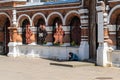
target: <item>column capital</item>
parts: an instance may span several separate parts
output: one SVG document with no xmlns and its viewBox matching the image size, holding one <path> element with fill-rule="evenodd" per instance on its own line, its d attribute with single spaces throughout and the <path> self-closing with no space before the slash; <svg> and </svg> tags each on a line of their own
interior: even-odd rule
<svg viewBox="0 0 120 80">
<path fill-rule="evenodd" d="M 105 10 L 106 6 L 105 8 L 105 3 L 102 1 L 100 1 L 100 5 L 97 6 L 96 9 L 98 12 L 105 12 L 106 8 Z"/>
</svg>

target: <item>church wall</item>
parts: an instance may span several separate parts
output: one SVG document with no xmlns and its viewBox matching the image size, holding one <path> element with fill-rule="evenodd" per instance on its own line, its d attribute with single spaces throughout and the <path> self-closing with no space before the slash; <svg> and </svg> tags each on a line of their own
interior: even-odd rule
<svg viewBox="0 0 120 80">
<path fill-rule="evenodd" d="M 51 53 L 51 55 L 47 54 L 46 55 L 49 56 L 53 57 L 51 58 L 58 57 L 61 59 L 67 59 L 68 54 L 69 52 L 73 52 L 77 54 L 79 57 L 79 46 L 81 45 L 81 40 L 82 42 L 83 45 L 82 50 L 87 45 L 87 50 L 89 47 L 88 46 L 88 10 L 86 7 L 84 11 L 83 3 L 81 6 L 81 3 L 75 3 L 65 4 L 55 5 L 31 6 L 17 6 L 17 2 L 15 6 L 13 3 L 10 3 L 9 5 L 14 5 L 10 7 L 16 7 L 13 9 L 17 12 L 14 14 L 12 9 L 7 12 L 10 15 L 11 19 L 11 24 L 15 24 L 13 25 L 11 25 L 9 29 L 12 34 L 11 36 L 10 34 L 11 40 L 9 44 L 8 43 L 9 49 L 9 54 L 7 55 L 11 55 L 11 54 L 15 57 L 23 54 L 24 55 L 30 54 L 31 56 L 33 53 L 37 53 L 38 57 L 40 57 L 40 54 L 44 54 L 45 55 L 45 50 Z M 62 23 L 62 27 L 65 33 L 63 40 L 64 44 L 57 47 L 55 46 L 40 46 L 36 44 L 37 27 L 36 29 L 36 27 L 38 19 L 40 18 L 44 19 L 47 32 L 48 32 L 48 34 L 45 40 L 49 43 L 47 44 L 53 45 L 53 39 L 54 41 L 53 34 L 53 21 L 51 21 L 58 17 L 60 19 Z M 22 23 L 24 19 L 29 19 L 27 20 L 31 23 L 30 24 L 33 34 L 30 38 L 32 41 L 32 43 L 27 45 L 23 45 L 22 30 Z M 77 45 L 71 46 L 70 43 L 71 39 L 71 35 L 70 30 L 73 30 L 70 28 L 74 28 L 72 23 L 72 19 L 76 18 L 79 20 L 79 24 L 77 24 L 77 25 L 79 29 L 79 33 L 76 34 L 80 34 L 78 38 L 82 39 L 79 41 L 80 44 L 76 46 Z M 33 50 L 32 47 L 33 49 L 33 45 L 35 45 L 34 47 L 37 48 Z M 61 54 L 57 53 L 59 49 Z M 39 53 L 39 51 L 41 48 L 41 53 Z M 7 6 L 8 6 L 8 4 L 4 5 Z M 13 19 L 15 20 L 17 21 L 13 21 Z M 84 57 L 86 56 L 81 55 Z M 79 10 L 83 9 L 82 10 L 82 11 Z M 5 10 L 3 11 L 8 11 L 6 10 Z M 31 52 L 28 51 L 31 50 Z M 84 58 L 82 59 L 87 59 L 85 58 Z M 85 51 L 81 52 L 82 53 Z M 85 45 L 84 43 L 85 41 Z M 86 4 L 87 6 L 87 3 Z M 68 46 L 70 47 L 67 47 Z M 45 49 L 46 48 L 48 49 Z M 88 56 L 87 57 L 88 59 Z"/>
<path fill-rule="evenodd" d="M 61 5 L 52 5 L 32 6 L 20 6 L 15 7 L 17 3 L 16 4 L 12 3 L 2 4 L 4 6 L 14 5 L 10 7 L 14 7 L 16 10 L 16 19 L 17 25 L 16 23 L 16 28 L 11 28 L 10 31 L 16 32 L 12 34 L 13 36 L 11 37 L 14 37 L 10 44 L 8 44 L 10 48 L 9 53 L 10 56 L 12 54 L 14 57 L 22 55 L 29 56 L 33 56 L 48 58 L 48 57 L 51 58 L 63 60 L 68 59 L 67 57 L 69 52 L 73 52 L 77 54 L 81 59 L 81 60 L 88 59 L 89 59 L 89 45 L 89 37 L 90 39 L 89 30 L 89 0 L 85 0 L 85 1 L 81 6 L 81 3 L 59 4 Z M 110 1 L 106 4 L 108 5 L 105 5 L 102 3 L 98 2 L 97 4 L 98 10 L 97 8 L 96 16 L 100 15 L 99 16 L 99 18 L 96 24 L 99 24 L 98 30 L 99 34 L 97 34 L 97 37 L 99 45 L 96 44 L 100 50 L 101 51 L 98 50 L 100 61 L 103 57 L 104 56 L 101 57 L 102 52 L 104 54 L 108 53 L 107 50 L 108 49 L 111 47 L 115 49 L 116 49 L 116 25 L 116 20 L 118 16 L 119 14 L 120 16 L 120 1 L 115 1 L 110 2 Z M 63 37 L 64 44 L 62 45 L 57 46 L 53 45 L 54 40 L 53 35 L 53 23 L 56 18 L 58 18 L 61 20 L 62 26 L 62 27 L 65 32 L 64 39 Z M 39 18 L 42 18 L 45 22 L 46 29 L 48 33 L 48 34 L 45 40 L 46 40 L 47 44 L 44 44 L 47 46 L 42 45 L 38 45 L 36 44 L 37 38 L 37 29 L 36 25 Z M 71 35 L 70 30 L 72 30 L 71 24 L 72 18 L 73 18 L 76 17 L 80 20 L 79 27 L 80 31 L 79 34 L 80 34 L 78 38 L 82 38 L 80 40 L 80 44 L 76 46 L 70 45 L 71 39 Z M 30 39 L 32 40 L 32 43 L 27 45 L 23 45 L 22 32 L 22 22 L 24 19 L 28 19 L 30 23 L 30 24 L 33 34 Z M 11 10 L 5 9 L 6 10 L 1 10 L 1 12 L 5 12 L 10 16 L 11 22 L 11 27 L 13 27 L 12 22 L 13 15 L 12 12 L 12 8 Z M 3 41 L 3 37 L 1 37 L 0 41 Z M 108 7 L 108 9 L 106 9 L 105 10 L 105 6 L 107 6 L 106 8 Z M 4 34 L 2 33 L 0 35 L 1 36 Z M 106 21 L 108 18 L 108 22 Z M 105 54 L 105 58 L 106 60 L 106 56 Z M 103 59 L 103 63 L 105 62 Z M 102 17 L 102 18 L 100 17 L 101 15 Z M 18 52 L 18 54 L 15 53 Z M 20 3 L 23 4 L 25 3 Z M 107 47 L 106 45 L 107 42 Z M 48 46 L 51 45 L 53 46 Z M 103 52 L 102 50 L 103 48 Z"/>
<path fill-rule="evenodd" d="M 47 6 L 43 7 L 38 7 L 40 6 L 33 8 L 35 7 L 31 8 L 33 7 L 29 8 L 22 8 L 24 9 L 19 8 L 21 9 L 17 8 L 17 19 L 22 15 L 24 14 L 28 16 L 29 16 L 29 17 L 32 21 L 31 25 L 32 23 L 32 26 L 35 26 L 37 24 L 33 22 L 37 22 L 38 19 L 35 18 L 32 20 L 33 16 L 38 13 L 39 14 L 40 13 L 44 15 L 39 15 L 37 16 L 41 16 L 39 17 L 44 19 L 44 20 L 47 19 L 46 23 L 45 21 L 46 27 L 47 27 L 51 26 L 52 28 L 51 24 L 52 26 L 52 20 L 51 19 L 54 19 L 56 17 L 60 17 L 62 20 L 62 24 L 64 29 L 64 26 L 68 25 L 67 22 L 65 23 L 63 23 L 63 20 L 66 14 L 71 11 L 74 11 L 78 10 L 78 8 L 76 8 L 73 10 L 70 8 L 69 10 L 69 8 L 64 10 L 62 9 L 58 9 L 57 11 L 57 7 L 58 8 L 62 7 L 60 8 L 65 7 L 63 5 L 57 6 L 56 4 L 56 7 L 54 6 L 55 7 L 51 6 L 49 7 L 49 6 L 45 7 Z M 51 41 L 52 43 L 53 40 L 51 32 L 52 33 L 51 31 L 50 31 L 46 39 L 47 41 Z M 71 41 L 68 39 L 70 34 L 69 34 L 65 34 L 64 38 L 64 42 L 67 43 Z M 78 19 L 80 17 L 79 14 L 75 15 L 74 14 L 74 13 L 70 14 L 69 15 L 67 18 L 71 16 L 71 17 L 76 16 L 78 16 Z M 20 27 L 20 23 L 22 23 L 20 21 L 26 18 L 24 17 L 23 17 L 19 20 L 18 24 L 19 22 L 18 27 Z M 73 6 L 78 6 L 78 4 L 72 4 L 74 5 L 70 5 Z M 41 8 L 46 9 L 46 10 L 41 10 Z M 51 9 L 49 9 L 47 10 L 48 7 L 51 8 Z M 49 20 L 48 18 L 50 14 L 50 18 Z M 52 8 L 56 8 L 53 10 L 52 11 Z M 65 31 L 65 33 L 69 32 L 67 31 Z M 66 20 L 67 21 L 69 22 L 70 21 Z M 26 11 L 29 10 L 31 11 Z M 45 16 L 45 19 L 44 18 Z"/>
<path fill-rule="evenodd" d="M 49 42 L 53 43 L 53 36 L 52 25 L 53 21 L 51 20 L 53 20 L 57 17 L 59 17 L 62 21 L 63 30 L 65 31 L 65 35 L 63 41 L 64 39 L 64 43 L 70 43 L 70 24 L 71 18 L 74 18 L 72 17 L 77 16 L 80 20 L 81 24 L 80 29 L 81 27 L 81 33 L 80 31 L 81 36 L 79 37 L 81 37 L 81 41 L 79 42 L 83 42 L 79 45 L 81 46 L 82 43 L 87 42 L 89 41 L 89 29 L 88 25 L 89 19 L 88 20 L 89 16 L 87 15 L 89 15 L 87 11 L 88 11 L 90 10 L 85 11 L 83 7 L 78 7 L 81 5 L 78 3 L 72 3 L 74 4 L 66 5 L 68 4 L 58 5 L 54 5 L 50 6 L 52 5 L 46 6 L 36 6 L 32 7 L 34 6 L 22 7 L 16 7 L 16 11 L 17 11 L 16 15 L 17 19 L 17 27 L 20 27 L 21 29 L 21 24 L 24 19 L 26 19 L 30 20 L 30 26 L 32 26 L 35 30 L 34 26 L 35 28 L 37 23 L 38 17 L 36 16 L 41 16 L 38 18 L 43 18 L 45 20 L 45 24 L 48 32 L 48 37 L 47 35 L 46 41 Z M 107 32 L 104 28 L 104 35 L 105 41 L 107 36 L 108 38 L 108 32 L 109 34 L 109 38 L 114 42 L 109 42 L 108 40 L 108 42 L 110 45 L 115 46 L 116 44 L 115 30 L 114 30 Z M 119 8 L 118 10 L 116 9 L 115 13 L 114 11 L 110 18 L 111 22 L 110 20 L 110 25 L 114 26 L 116 22 L 115 19 L 117 18 L 116 14 L 117 16 L 119 12 Z M 13 35 L 17 35 L 17 39 L 16 42 L 22 42 L 22 36 L 21 38 L 22 32 L 20 32 Z M 36 33 L 35 31 L 31 38 L 32 42 L 36 42 Z M 115 7 L 118 3 L 115 2 L 114 4 L 113 2 L 109 4 L 109 5 L 111 9 Z M 13 18 L 12 13 L 12 11 L 10 10 L 8 11 L 6 10 L 9 15 L 11 15 L 11 19 Z M 85 7 L 89 6 L 88 1 L 89 0 L 86 0 L 85 4 L 84 2 L 84 7 Z M 25 47 L 27 49 L 31 49 L 32 47 L 29 48 L 28 46 L 23 46 L 23 48 Z M 40 15 L 36 15 L 34 19 L 33 16 L 38 13 L 39 13 L 40 13 Z M 77 49 L 73 52 L 77 52 L 78 51 L 78 47 Z M 83 13 L 81 13 L 80 9 L 81 11 L 83 8 Z M 28 51 L 24 50 L 25 51 L 24 54 Z M 12 5 L 11 3 L 10 5 Z M 109 29 L 111 29 L 110 27 Z M 20 47 L 19 45 L 18 47 Z M 69 8 L 70 7 L 72 8 Z"/>
</svg>

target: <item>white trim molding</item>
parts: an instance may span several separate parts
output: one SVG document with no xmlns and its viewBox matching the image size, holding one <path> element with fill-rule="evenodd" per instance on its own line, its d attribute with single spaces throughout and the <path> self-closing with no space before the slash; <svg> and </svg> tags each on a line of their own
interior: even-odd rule
<svg viewBox="0 0 120 80">
<path fill-rule="evenodd" d="M 10 21 L 10 27 L 12 24 L 12 20 L 8 14 L 4 12 L 0 12 L 0 15 L 4 15 L 8 17 Z"/>
<path fill-rule="evenodd" d="M 109 23 L 110 23 L 110 19 L 112 14 L 116 9 L 120 8 L 120 5 L 116 5 L 118 6 L 113 7 L 109 13 L 108 18 Z"/>
<path fill-rule="evenodd" d="M 40 16 L 42 16 L 44 18 L 45 22 L 46 23 L 47 23 L 47 20 L 44 14 L 39 12 L 40 13 L 35 13 L 32 17 L 32 23 L 34 19 L 34 18 L 39 15 Z M 46 24 L 46 25 L 47 25 L 48 24 Z M 33 24 L 33 26 L 34 26 L 34 25 Z"/>
<path fill-rule="evenodd" d="M 23 14 L 19 16 L 17 20 L 17 25 L 18 27 L 19 25 L 18 24 L 21 24 L 19 22 L 21 18 L 25 16 L 29 19 L 30 23 L 30 26 L 32 26 L 32 21 L 30 17 L 28 16 L 30 15 L 24 14 Z"/>
<path fill-rule="evenodd" d="M 48 25 L 48 22 L 51 16 L 57 14 L 59 17 L 60 15 L 60 17 L 62 21 L 63 24 L 63 17 L 61 13 L 57 12 L 53 12 L 49 14 L 47 18 L 47 22 L 46 25 Z"/>
<path fill-rule="evenodd" d="M 66 25 L 66 23 L 65 23 L 67 18 L 68 18 L 69 15 L 75 13 L 73 14 L 78 14 L 79 16 L 79 12 L 75 10 L 71 10 L 73 11 L 69 11 L 65 16 L 63 21 L 63 25 Z"/>
</svg>

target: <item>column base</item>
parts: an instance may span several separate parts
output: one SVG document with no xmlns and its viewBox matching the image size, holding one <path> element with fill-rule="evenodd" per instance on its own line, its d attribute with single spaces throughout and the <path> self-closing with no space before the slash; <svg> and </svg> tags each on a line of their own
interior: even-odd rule
<svg viewBox="0 0 120 80">
<path fill-rule="evenodd" d="M 79 48 L 79 56 L 80 60 L 85 60 L 89 59 L 89 46 L 87 41 L 81 41 L 81 44 Z"/>
<path fill-rule="evenodd" d="M 15 42 L 9 42 L 8 47 L 9 45 L 9 51 L 8 56 L 11 56 L 16 57 L 18 55 L 16 45 L 18 44 Z"/>
<path fill-rule="evenodd" d="M 109 48 L 108 43 L 99 43 L 99 46 L 97 50 L 97 65 L 105 67 L 110 66 L 108 65 L 113 65 L 111 64 L 110 63 L 109 61 L 108 63 L 109 56 L 108 58 L 109 52 L 108 54 Z"/>
</svg>

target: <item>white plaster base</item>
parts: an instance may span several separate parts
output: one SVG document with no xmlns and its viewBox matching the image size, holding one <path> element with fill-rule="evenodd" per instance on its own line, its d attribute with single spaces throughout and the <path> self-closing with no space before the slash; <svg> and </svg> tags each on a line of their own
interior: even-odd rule
<svg viewBox="0 0 120 80">
<path fill-rule="evenodd" d="M 48 46 L 34 45 L 21 45 L 19 44 L 18 46 L 18 44 L 14 42 L 15 43 L 12 42 L 10 43 L 9 44 L 9 50 L 10 48 L 8 55 L 9 56 L 17 57 L 18 56 L 33 57 L 38 57 L 51 59 L 62 60 L 68 60 L 69 52 L 72 52 L 78 55 L 79 51 L 79 47 L 71 47 L 57 46 Z"/>
<path fill-rule="evenodd" d="M 17 42 L 9 42 L 8 47 L 9 47 L 9 51 L 8 56 L 12 56 L 15 57 L 19 55 L 19 53 L 17 51 Z"/>
<path fill-rule="evenodd" d="M 10 42 L 8 45 L 9 47 L 9 51 L 8 56 L 12 56 L 15 57 L 19 56 L 32 57 L 37 57 L 46 58 L 60 60 L 68 60 L 69 58 L 69 52 L 72 52 L 79 56 L 80 60 L 90 59 L 89 58 L 89 49 L 88 42 L 84 41 L 82 41 L 80 47 L 76 47 L 60 46 L 49 46 L 45 45 L 41 46 L 43 45 L 37 45 L 35 44 L 31 45 L 33 44 L 28 45 L 24 45 L 21 43 L 14 42 Z"/>
<path fill-rule="evenodd" d="M 54 44 L 52 42 L 48 42 L 44 45 L 51 46 Z M 70 46 L 70 43 L 65 43 L 60 46 Z"/>
<path fill-rule="evenodd" d="M 79 48 L 79 56 L 80 60 L 84 60 L 89 59 L 89 46 L 87 41 L 81 41 L 81 44 Z"/>
<path fill-rule="evenodd" d="M 70 43 L 65 43 L 60 46 L 70 46 Z"/>
<path fill-rule="evenodd" d="M 108 63 L 108 52 L 109 48 L 107 43 L 100 43 L 98 48 L 97 51 L 97 65 L 106 67 Z"/>
</svg>

